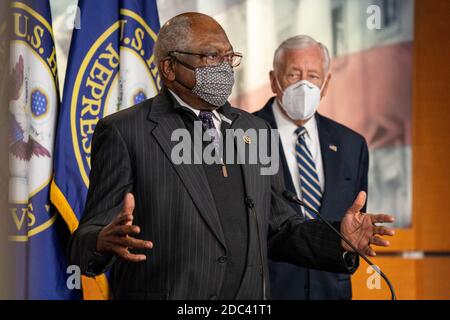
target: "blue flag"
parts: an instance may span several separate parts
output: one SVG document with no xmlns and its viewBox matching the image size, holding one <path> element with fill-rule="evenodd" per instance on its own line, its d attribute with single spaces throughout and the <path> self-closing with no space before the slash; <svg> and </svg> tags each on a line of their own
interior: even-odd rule
<svg viewBox="0 0 450 320">
<path fill-rule="evenodd" d="M 95 126 L 100 119 L 117 111 L 134 105 L 157 94 L 161 86 L 153 52 L 153 48 L 159 28 L 159 20 L 155 0 L 106 0 L 86 1 L 80 0 L 79 5 L 80 15 L 78 21 L 79 30 L 75 28 L 72 39 L 57 132 L 54 177 L 51 190 L 51 199 L 66 222 L 71 232 L 75 231 L 84 209 L 89 182 L 91 146 Z M 83 281 L 84 298 L 107 298 L 107 284 L 104 277 L 97 277 L 97 286 L 87 279 Z"/>
<path fill-rule="evenodd" d="M 59 102 L 56 55 L 51 24 L 50 1 L 33 0 L 11 2 L 13 30 L 11 42 L 10 71 L 12 82 L 9 110 L 10 133 L 9 138 L 10 168 L 9 200 L 10 204 L 12 233 L 9 237 L 10 241 L 14 242 L 17 256 L 16 267 L 16 299 L 75 299 L 81 293 L 67 286 L 67 272 L 65 245 L 57 231 L 58 214 L 50 205 L 50 184 L 53 174 L 53 161 L 56 124 Z"/>
</svg>

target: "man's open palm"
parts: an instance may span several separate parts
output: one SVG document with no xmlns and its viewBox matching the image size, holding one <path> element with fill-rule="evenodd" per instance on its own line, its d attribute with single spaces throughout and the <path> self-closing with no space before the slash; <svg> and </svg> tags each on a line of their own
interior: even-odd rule
<svg viewBox="0 0 450 320">
<path fill-rule="evenodd" d="M 132 225 L 135 202 L 133 194 L 127 193 L 124 199 L 124 204 L 121 211 L 112 222 L 102 229 L 99 234 L 97 240 L 97 251 L 101 253 L 110 253 L 130 262 L 138 262 L 146 260 L 146 255 L 142 254 L 134 254 L 130 253 L 129 249 L 150 249 L 154 246 L 152 242 L 138 239 L 130 236 L 130 234 L 140 234 L 140 226 Z"/>
<path fill-rule="evenodd" d="M 395 220 L 392 216 L 384 214 L 370 214 L 361 212 L 362 209 L 366 201 L 366 193 L 362 190 L 358 195 L 353 204 L 347 211 L 341 223 L 341 233 L 359 250 L 363 253 L 370 256 L 375 256 L 376 254 L 370 245 L 382 246 L 386 247 L 390 245 L 389 241 L 385 240 L 379 237 L 384 235 L 393 236 L 395 232 L 392 228 L 388 228 L 383 226 L 377 226 L 376 223 L 390 223 Z M 353 251 L 353 249 L 346 243 L 342 240 L 342 245 L 346 251 Z"/>
</svg>

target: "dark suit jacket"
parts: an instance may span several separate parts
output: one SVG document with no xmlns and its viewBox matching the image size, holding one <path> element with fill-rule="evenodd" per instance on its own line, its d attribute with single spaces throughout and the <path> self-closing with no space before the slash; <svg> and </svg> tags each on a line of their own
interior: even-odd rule
<svg viewBox="0 0 450 320">
<path fill-rule="evenodd" d="M 179 112 L 181 107 L 167 90 L 163 90 L 159 95 L 136 106 L 109 116 L 99 121 L 93 137 L 90 184 L 85 211 L 79 227 L 72 237 L 69 246 L 70 262 L 80 266 L 83 274 L 91 276 L 104 272 L 106 268 L 112 265 L 110 280 L 113 298 L 118 299 L 214 299 L 219 298 L 225 271 L 227 248 L 217 210 L 202 166 L 185 164 L 175 165 L 171 160 L 171 150 L 179 142 L 171 141 L 173 130 L 186 127 Z M 259 238 L 256 234 L 256 224 L 250 218 L 247 266 L 237 295 L 238 299 L 261 299 L 263 280 L 268 284 L 268 258 L 314 268 L 340 272 L 353 272 L 358 264 L 357 256 L 353 267 L 344 259 L 339 239 L 322 224 L 317 222 L 303 222 L 281 196 L 284 184 L 281 172 L 272 176 L 260 175 L 261 164 L 252 165 L 244 164 L 242 168 L 245 183 L 246 197 L 253 200 L 259 225 Z M 125 192 L 133 192 L 135 199 L 134 224 L 141 226 L 141 238 L 153 241 L 154 248 L 148 251 L 146 262 L 134 263 L 100 255 L 95 251 L 98 232 L 106 225 L 111 222 L 121 209 Z M 226 105 L 219 111 L 233 120 L 231 128 L 253 129 L 269 129 L 268 124 L 263 120 L 245 112 Z M 257 254 L 259 245 L 262 249 L 262 259 Z"/>
<path fill-rule="evenodd" d="M 367 192 L 368 166 L 368 149 L 364 138 L 350 129 L 326 117 L 316 114 L 320 142 L 325 175 L 325 188 L 320 213 L 326 218 L 336 221 L 342 219 L 345 212 L 352 204 L 360 189 Z M 270 275 L 272 298 L 277 299 L 350 299 L 352 295 L 350 277 L 348 273 L 343 274 L 320 271 L 312 269 L 302 268 L 291 264 L 270 262 Z M 277 126 L 273 111 L 273 97 L 256 115 L 267 121 L 275 130 Z M 280 150 L 280 158 L 283 164 L 286 189 L 295 192 L 293 181 L 287 165 L 285 156 L 281 145 Z M 337 152 L 331 150 L 329 146 L 337 146 Z"/>
</svg>

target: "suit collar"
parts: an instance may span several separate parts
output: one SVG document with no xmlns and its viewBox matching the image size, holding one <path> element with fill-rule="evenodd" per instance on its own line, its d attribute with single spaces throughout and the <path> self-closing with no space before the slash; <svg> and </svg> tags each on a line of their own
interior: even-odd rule
<svg viewBox="0 0 450 320">
<path fill-rule="evenodd" d="M 256 113 L 256 115 L 266 120 L 273 129 L 277 129 L 278 127 L 276 123 L 275 118 L 273 111 L 273 102 L 275 101 L 275 97 L 271 97 L 266 104 L 261 110 Z"/>
<path fill-rule="evenodd" d="M 187 111 L 195 115 L 191 110 L 181 105 L 177 100 L 170 92 L 166 87 L 163 87 L 158 95 L 153 99 L 152 106 L 148 114 L 148 120 L 158 123 L 162 116 L 172 115 L 177 112 L 183 112 Z M 229 120 L 232 122 L 239 117 L 239 113 L 227 102 L 225 105 L 217 109 L 218 112 L 225 117 L 225 121 Z"/>
<path fill-rule="evenodd" d="M 274 105 L 275 97 L 271 97 L 268 101 L 264 107 L 259 111 L 254 114 L 268 122 L 270 126 L 274 129 L 278 129 L 278 125 L 277 125 L 273 109 Z M 285 183 L 285 188 L 290 191 L 296 193 L 292 177 L 290 173 L 289 169 L 285 155 L 283 146 L 281 140 L 279 142 L 280 157 L 280 161 L 283 169 L 283 175 Z M 290 205 L 297 213 L 301 214 L 301 210 L 300 206 L 294 203 L 290 203 Z"/>
</svg>

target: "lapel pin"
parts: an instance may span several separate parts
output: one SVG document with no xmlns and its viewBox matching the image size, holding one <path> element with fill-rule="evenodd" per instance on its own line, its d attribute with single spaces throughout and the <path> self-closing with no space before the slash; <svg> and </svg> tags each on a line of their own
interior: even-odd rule
<svg viewBox="0 0 450 320">
<path fill-rule="evenodd" d="M 250 137 L 246 135 L 244 135 L 243 138 L 244 143 L 247 144 L 251 144 L 252 141 Z"/>
<path fill-rule="evenodd" d="M 337 146 L 335 145 L 331 145 L 330 143 L 329 148 L 329 149 L 335 152 L 337 152 Z"/>
</svg>

